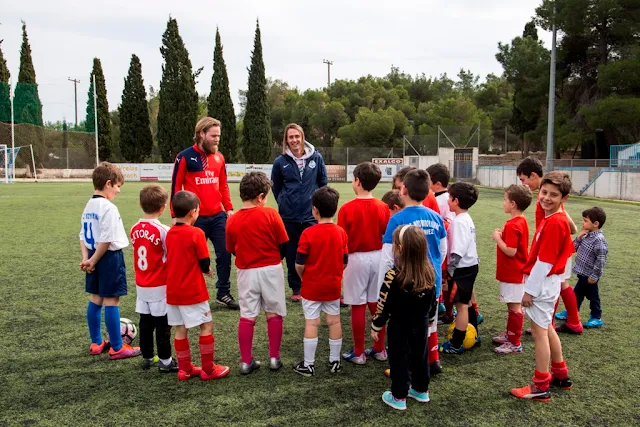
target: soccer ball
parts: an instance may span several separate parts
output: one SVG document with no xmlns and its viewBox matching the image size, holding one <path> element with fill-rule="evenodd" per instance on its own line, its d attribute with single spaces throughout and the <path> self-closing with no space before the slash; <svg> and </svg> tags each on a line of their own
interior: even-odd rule
<svg viewBox="0 0 640 427">
<path fill-rule="evenodd" d="M 129 319 L 125 318 L 120 318 L 120 325 L 121 335 L 122 339 L 125 344 L 131 344 L 137 335 L 137 328 L 135 324 Z"/>
<path fill-rule="evenodd" d="M 477 333 L 476 329 L 472 324 L 468 324 L 465 337 L 463 343 L 463 347 L 465 350 L 469 350 L 473 348 L 476 343 Z M 451 340 L 453 336 L 453 331 L 455 327 L 455 322 L 450 325 L 448 332 L 448 339 Z"/>
</svg>

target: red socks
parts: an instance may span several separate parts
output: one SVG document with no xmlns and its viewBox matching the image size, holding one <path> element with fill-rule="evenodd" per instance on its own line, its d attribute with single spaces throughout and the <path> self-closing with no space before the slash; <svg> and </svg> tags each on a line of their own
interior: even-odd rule
<svg viewBox="0 0 640 427">
<path fill-rule="evenodd" d="M 507 336 L 512 345 L 519 346 L 521 343 L 521 339 L 524 322 L 524 314 L 521 312 L 517 312 L 510 310 L 508 311 L 507 330 Z"/>
<path fill-rule="evenodd" d="M 214 339 L 213 335 L 199 336 L 199 345 L 202 369 L 206 374 L 212 374 L 214 367 Z"/>
<path fill-rule="evenodd" d="M 574 329 L 578 328 L 581 324 L 579 314 L 576 296 L 572 287 L 568 286 L 568 287 L 562 290 L 560 294 L 564 304 L 567 314 L 567 319 L 566 323 Z"/>
<path fill-rule="evenodd" d="M 551 372 L 554 378 L 556 378 L 559 380 L 564 380 L 568 378 L 568 366 L 567 368 L 566 363 L 564 360 L 560 362 L 552 362 L 551 367 Z"/>
<path fill-rule="evenodd" d="M 180 370 L 187 372 L 191 371 L 192 364 L 191 361 L 191 354 L 189 340 L 185 338 L 186 339 L 174 339 L 174 346 L 178 362 L 178 366 Z"/>
<path fill-rule="evenodd" d="M 373 347 L 376 352 L 381 352 L 385 350 L 386 325 L 378 332 L 379 340 L 373 343 Z M 368 305 L 370 312 L 371 316 L 373 316 L 377 309 L 377 302 L 369 302 Z"/>
<path fill-rule="evenodd" d="M 240 317 L 238 328 L 238 340 L 240 351 L 241 359 L 243 363 L 249 363 L 253 360 L 252 353 L 252 347 L 255 323 L 255 321 L 246 318 Z M 269 341 L 271 342 L 271 338 Z"/>
<path fill-rule="evenodd" d="M 471 303 L 474 309 L 477 317 L 479 315 L 479 311 L 478 304 L 474 302 L 475 303 Z"/>
<path fill-rule="evenodd" d="M 437 331 L 429 334 L 427 339 L 428 355 L 428 360 L 429 364 L 433 364 L 435 362 L 439 361 L 438 340 L 438 336 Z"/>
<path fill-rule="evenodd" d="M 552 377 L 549 372 L 541 372 L 535 369 L 534 375 L 532 379 L 533 384 L 540 390 L 544 392 L 548 390 L 550 386 L 550 384 Z"/>
<path fill-rule="evenodd" d="M 283 332 L 283 318 L 278 315 L 267 319 L 267 328 L 269 347 L 269 354 L 270 358 L 280 358 L 280 351 Z M 253 328 L 252 330 L 251 330 L 253 335 Z"/>
<path fill-rule="evenodd" d="M 358 356 L 362 355 L 365 350 L 365 340 L 366 318 L 366 310 L 367 306 L 363 304 L 364 305 L 351 305 L 351 322 L 352 334 L 354 345 L 354 353 Z"/>
</svg>

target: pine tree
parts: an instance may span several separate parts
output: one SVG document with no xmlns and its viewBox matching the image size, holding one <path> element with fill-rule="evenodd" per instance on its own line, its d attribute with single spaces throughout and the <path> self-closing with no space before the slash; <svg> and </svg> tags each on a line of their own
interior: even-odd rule
<svg viewBox="0 0 640 427">
<path fill-rule="evenodd" d="M 87 132 L 95 132 L 94 90 L 93 83 L 95 77 L 97 105 L 98 131 L 98 147 L 100 160 L 108 161 L 113 153 L 113 143 L 111 137 L 111 123 L 107 95 L 105 79 L 100 60 L 99 58 L 94 58 L 93 63 L 93 68 L 90 77 L 90 85 L 88 95 L 85 126 Z M 92 148 L 87 147 L 90 151 Z"/>
<path fill-rule="evenodd" d="M 26 30 L 26 25 L 23 20 L 22 32 L 23 30 L 23 39 L 20 58 L 20 68 L 15 92 L 14 105 L 14 118 L 16 123 L 27 123 L 42 127 L 43 126 L 42 115 L 42 105 L 39 98 L 35 72 L 32 60 L 31 51 Z"/>
<path fill-rule="evenodd" d="M 158 144 L 161 156 L 164 162 L 173 162 L 177 153 L 193 144 L 194 129 L 198 118 L 198 95 L 195 88 L 196 78 L 200 70 L 193 74 L 188 52 L 179 33 L 177 21 L 171 17 L 167 24 L 167 28 L 163 36 L 163 45 L 160 49 L 164 62 L 159 94 L 158 129 Z"/>
<path fill-rule="evenodd" d="M 229 82 L 226 67 L 223 56 L 223 49 L 218 29 L 216 32 L 216 43 L 214 53 L 214 69 L 211 84 L 211 90 L 208 99 L 208 116 L 216 118 L 221 121 L 222 125 L 221 132 L 221 149 L 228 163 L 234 163 L 238 161 L 237 144 L 236 119 L 233 105 L 229 89 Z"/>
<path fill-rule="evenodd" d="M 246 102 L 246 111 L 244 119 L 244 132 L 243 151 L 245 159 L 248 163 L 268 163 L 271 159 L 271 143 L 272 137 L 270 125 L 270 114 L 267 99 L 265 69 L 263 59 L 259 24 L 257 21 L 251 65 L 249 72 L 248 86 Z"/>
<path fill-rule="evenodd" d="M 134 163 L 142 163 L 151 153 L 153 142 L 150 127 L 149 116 L 147 107 L 146 92 L 144 85 L 140 60 L 134 53 L 131 59 L 128 75 L 125 81 L 121 105 L 119 108 L 120 122 L 120 140 L 119 144 L 121 152 L 125 159 Z"/>
<path fill-rule="evenodd" d="M 9 83 L 10 79 L 10 74 L 1 47 L 2 40 L 0 40 L 0 122 L 7 123 L 11 121 L 10 89 Z"/>
</svg>

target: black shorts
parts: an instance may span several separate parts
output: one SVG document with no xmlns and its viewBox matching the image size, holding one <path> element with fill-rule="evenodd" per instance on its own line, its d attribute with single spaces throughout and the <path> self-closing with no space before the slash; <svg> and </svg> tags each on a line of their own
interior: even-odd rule
<svg viewBox="0 0 640 427">
<path fill-rule="evenodd" d="M 453 302 L 456 303 L 469 304 L 471 299 L 475 281 L 479 270 L 478 265 L 468 267 L 456 268 L 454 272 L 453 279 L 457 286 L 457 290 Z"/>
<path fill-rule="evenodd" d="M 127 295 L 126 269 L 122 250 L 113 251 L 107 250 L 103 256 L 98 262 L 95 267 L 95 271 L 91 273 L 86 273 L 85 289 L 87 293 L 94 294 L 103 297 L 119 297 Z M 89 257 L 91 257 L 95 251 L 89 250 Z"/>
</svg>

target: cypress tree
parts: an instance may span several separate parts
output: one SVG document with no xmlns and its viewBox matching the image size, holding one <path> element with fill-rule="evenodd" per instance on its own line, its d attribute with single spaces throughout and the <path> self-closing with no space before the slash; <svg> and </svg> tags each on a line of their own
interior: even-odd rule
<svg viewBox="0 0 640 427">
<path fill-rule="evenodd" d="M 244 130 L 243 151 L 245 159 L 248 163 L 268 163 L 271 159 L 271 146 L 272 137 L 270 125 L 270 114 L 267 99 L 265 70 L 262 53 L 261 38 L 259 23 L 257 21 L 251 65 L 249 72 L 246 111 L 244 119 Z"/>
<path fill-rule="evenodd" d="M 94 100 L 93 79 L 95 75 L 97 106 L 98 128 L 98 139 L 99 159 L 105 161 L 109 160 L 113 152 L 113 143 L 111 137 L 111 123 L 107 95 L 105 79 L 100 60 L 99 58 L 94 58 L 93 63 L 93 68 L 90 77 L 90 85 L 88 95 L 85 126 L 87 132 L 95 133 L 95 121 Z M 92 147 L 87 147 L 87 149 L 95 154 Z"/>
<path fill-rule="evenodd" d="M 2 40 L 0 40 L 0 122 L 4 122 L 7 123 L 11 121 L 10 91 L 9 83 L 10 79 L 10 73 L 7 66 L 1 47 Z"/>
<path fill-rule="evenodd" d="M 15 91 L 14 106 L 14 118 L 16 123 L 26 123 L 42 127 L 43 126 L 42 115 L 42 105 L 39 98 L 35 72 L 32 60 L 31 50 L 27 35 L 25 22 L 23 20 L 22 25 L 23 39 L 21 48 L 20 65 L 18 80 Z"/>
<path fill-rule="evenodd" d="M 119 107 L 120 123 L 120 145 L 121 152 L 125 159 L 134 163 L 142 163 L 151 153 L 153 142 L 150 127 L 149 116 L 147 107 L 146 92 L 144 85 L 140 60 L 135 54 L 132 54 L 128 75 L 125 79 L 125 83 L 122 98 L 121 106 Z"/>
<path fill-rule="evenodd" d="M 195 80 L 200 71 L 194 74 L 188 52 L 179 33 L 177 21 L 170 17 L 163 35 L 163 46 L 159 49 L 165 61 L 162 70 L 162 78 L 159 91 L 158 132 L 157 136 L 160 153 L 164 162 L 173 162 L 177 153 L 193 144 L 194 129 L 198 118 L 198 96 L 195 86 Z"/>
<path fill-rule="evenodd" d="M 218 28 L 216 34 L 216 43 L 214 53 L 213 75 L 212 77 L 210 94 L 208 98 L 208 116 L 216 118 L 221 121 L 222 125 L 221 132 L 221 149 L 228 163 L 233 163 L 238 162 L 236 123 L 236 119 L 233 105 L 229 89 L 229 82 L 226 67 L 223 56 L 223 49 Z"/>
</svg>

